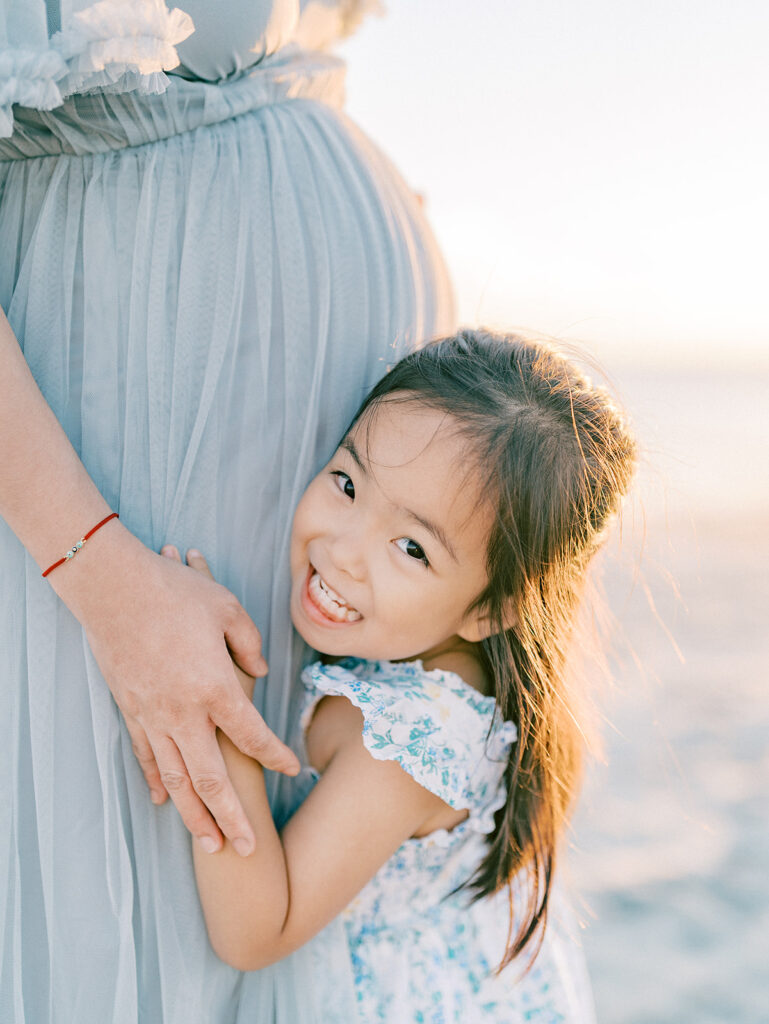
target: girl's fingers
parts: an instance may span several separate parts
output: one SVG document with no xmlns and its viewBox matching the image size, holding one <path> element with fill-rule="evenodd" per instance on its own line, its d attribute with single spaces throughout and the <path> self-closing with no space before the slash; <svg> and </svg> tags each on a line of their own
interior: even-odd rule
<svg viewBox="0 0 769 1024">
<path fill-rule="evenodd" d="M 193 548 L 187 551 L 187 565 L 211 579 L 215 579 L 203 555 L 197 549 Z M 176 561 L 182 562 L 179 550 L 172 544 L 162 546 L 160 553 L 162 556 L 170 558 Z"/>
<path fill-rule="evenodd" d="M 187 551 L 187 565 L 211 579 L 215 579 L 212 574 L 204 557 L 198 550 L 193 548 Z"/>
</svg>

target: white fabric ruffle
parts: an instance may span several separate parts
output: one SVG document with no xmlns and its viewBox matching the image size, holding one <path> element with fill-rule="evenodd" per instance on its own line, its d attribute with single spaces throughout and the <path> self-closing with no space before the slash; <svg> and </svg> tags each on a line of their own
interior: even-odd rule
<svg viewBox="0 0 769 1024">
<path fill-rule="evenodd" d="M 145 0 L 139 3 L 126 4 L 123 0 L 100 0 L 96 4 L 73 15 L 71 23 L 52 39 L 52 44 L 66 60 L 68 72 L 60 86 L 63 96 L 105 87 L 121 91 L 138 90 L 147 93 L 165 92 L 167 81 L 163 72 L 178 66 L 179 58 L 175 47 L 195 30 L 191 18 L 177 7 L 169 11 L 162 0 Z"/>
<path fill-rule="evenodd" d="M 16 50 L 0 50 L 0 137 L 10 136 L 13 126 L 11 106 L 16 104 L 48 111 L 63 102 L 57 82 L 66 74 L 67 68 L 62 56 L 52 49 L 37 51 L 20 49 Z"/>
<path fill-rule="evenodd" d="M 372 662 L 348 657 L 338 664 L 325 665 L 318 661 L 303 671 L 302 678 L 312 695 L 300 718 L 303 731 L 308 727 L 316 702 L 325 694 L 345 696 L 363 713 L 363 743 L 375 759 L 396 761 L 408 774 L 455 809 L 468 809 L 470 828 L 486 834 L 494 828 L 493 814 L 505 800 L 501 779 L 509 751 L 518 734 L 515 725 L 495 718 L 495 700 L 478 693 L 455 673 L 425 669 L 419 660 L 404 663 Z"/>
<path fill-rule="evenodd" d="M 101 89 L 124 92 L 161 93 L 167 88 L 166 72 L 180 63 L 175 46 L 195 31 L 190 16 L 176 7 L 170 11 L 162 0 L 103 0 L 80 9 L 74 4 L 62 11 L 62 30 L 48 39 L 45 27 L 45 5 L 43 0 L 25 0 L 23 18 L 14 0 L 0 0 L 0 137 L 10 136 L 13 130 L 12 104 L 48 110 L 58 107 L 68 95 Z"/>
</svg>

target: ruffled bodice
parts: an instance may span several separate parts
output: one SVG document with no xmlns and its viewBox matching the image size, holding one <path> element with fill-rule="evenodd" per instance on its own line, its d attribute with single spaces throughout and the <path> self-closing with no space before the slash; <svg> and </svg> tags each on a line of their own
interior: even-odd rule
<svg viewBox="0 0 769 1024">
<path fill-rule="evenodd" d="M 58 110 L 68 97 L 97 92 L 154 96 L 167 92 L 169 71 L 179 79 L 210 83 L 229 81 L 274 56 L 301 50 L 320 50 L 350 28 L 361 11 L 377 5 L 369 0 L 229 0 L 212 4 L 206 0 L 183 0 L 183 8 L 170 8 L 161 0 L 0 0 L 0 138 L 10 136 L 14 129 L 13 105 L 38 111 Z"/>
<path fill-rule="evenodd" d="M 97 4 L 84 0 L 63 0 L 61 7 L 39 0 L 3 0 L 0 4 L 0 137 L 11 135 L 13 128 L 13 104 L 40 110 L 51 110 L 61 105 L 67 96 L 96 89 L 108 89 L 118 92 L 136 91 L 145 94 L 162 93 L 168 85 L 164 73 L 179 64 L 176 45 L 193 33 L 194 27 L 190 16 L 176 7 L 170 11 L 162 0 L 98 0 Z M 60 11 L 60 17 L 54 17 L 53 7 Z"/>
</svg>

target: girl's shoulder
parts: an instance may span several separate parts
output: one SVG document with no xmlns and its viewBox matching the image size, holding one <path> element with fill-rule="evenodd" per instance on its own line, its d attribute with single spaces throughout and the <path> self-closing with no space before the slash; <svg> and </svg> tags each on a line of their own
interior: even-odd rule
<svg viewBox="0 0 769 1024">
<path fill-rule="evenodd" d="M 495 726 L 507 726 L 503 731 L 507 739 L 514 739 L 515 727 L 510 723 L 501 723 L 494 698 L 484 694 L 465 680 L 455 667 L 427 668 L 420 659 L 404 662 L 376 661 L 348 657 L 331 664 L 317 662 L 307 667 L 301 675 L 309 694 L 345 696 L 362 711 L 366 720 L 382 717 L 392 720 L 410 721 L 417 717 L 433 727 L 451 733 L 458 728 L 469 729 L 473 737 L 486 735 Z"/>
<path fill-rule="evenodd" d="M 454 671 L 425 668 L 421 661 L 395 662 L 346 658 L 335 664 L 315 663 L 303 671 L 302 678 L 308 692 L 302 716 L 304 729 L 308 726 L 319 701 L 325 696 L 344 696 L 361 712 L 363 742 L 375 759 L 396 761 L 420 783 L 456 809 L 474 808 L 485 798 L 489 786 L 496 786 L 516 736 L 515 724 L 501 721 L 494 699 L 479 692 Z"/>
<path fill-rule="evenodd" d="M 480 694 L 488 696 L 492 693 L 493 688 L 476 654 L 460 649 L 455 649 L 448 652 L 444 652 L 429 661 L 425 659 L 420 662 L 426 674 L 433 672 L 441 672 L 445 675 L 450 674 L 457 676 Z"/>
<path fill-rule="evenodd" d="M 354 697 L 353 702 L 358 706 L 371 704 L 380 707 L 428 704 L 433 715 L 445 721 L 455 715 L 468 711 L 473 713 L 488 726 L 498 717 L 494 698 L 481 690 L 483 679 L 469 674 L 475 672 L 475 666 L 467 659 L 441 660 L 441 667 L 426 665 L 419 659 L 400 662 L 345 657 L 333 663 L 314 662 L 303 671 L 302 679 L 306 688 L 330 693 L 336 685 Z"/>
</svg>

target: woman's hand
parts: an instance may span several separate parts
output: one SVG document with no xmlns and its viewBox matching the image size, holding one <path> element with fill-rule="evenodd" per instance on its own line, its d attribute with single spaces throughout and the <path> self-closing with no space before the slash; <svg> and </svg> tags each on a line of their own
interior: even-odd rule
<svg viewBox="0 0 769 1024">
<path fill-rule="evenodd" d="M 102 530 L 101 545 L 90 542 L 67 567 L 49 578 L 83 624 L 92 650 L 126 722 L 134 749 L 156 803 L 162 803 L 169 793 L 189 830 L 210 853 L 221 847 L 223 832 L 243 857 L 254 848 L 254 834 L 228 777 L 216 736 L 217 726 L 242 751 L 268 768 L 293 774 L 299 767 L 294 754 L 269 730 L 244 691 L 233 664 L 235 660 L 253 677 L 267 674 L 258 631 L 234 596 L 210 576 L 183 565 L 174 549 L 161 558 L 116 523 L 112 537 Z M 76 577 L 88 572 L 87 589 Z"/>
<path fill-rule="evenodd" d="M 187 554 L 187 565 L 208 579 L 214 581 L 213 575 L 203 555 L 195 549 L 188 549 Z M 232 666 L 236 676 L 248 700 L 252 701 L 255 682 L 254 676 L 248 674 L 233 661 Z M 177 548 L 172 545 L 166 545 L 161 550 L 161 555 L 181 563 L 181 557 Z"/>
</svg>

